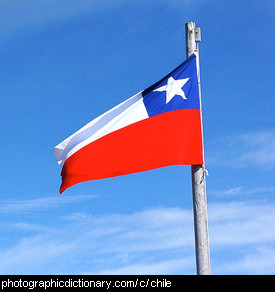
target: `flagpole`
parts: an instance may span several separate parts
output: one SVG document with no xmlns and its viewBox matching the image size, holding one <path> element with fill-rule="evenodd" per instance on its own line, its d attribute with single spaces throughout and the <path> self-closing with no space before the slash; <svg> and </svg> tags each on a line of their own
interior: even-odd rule
<svg viewBox="0 0 275 292">
<path fill-rule="evenodd" d="M 210 262 L 209 242 L 208 227 L 207 204 L 206 193 L 206 182 L 205 175 L 206 173 L 204 165 L 191 165 L 192 184 L 193 200 L 194 224 L 195 241 L 196 259 L 196 267 L 198 275 L 211 275 Z M 197 57 L 197 62 L 198 82 L 199 86 L 200 108 L 201 110 L 201 89 L 200 78 L 199 55 L 198 43 L 201 39 L 200 32 L 200 28 L 196 28 L 194 22 L 189 22 L 185 24 L 186 44 L 186 53 L 187 57 L 195 53 Z"/>
</svg>

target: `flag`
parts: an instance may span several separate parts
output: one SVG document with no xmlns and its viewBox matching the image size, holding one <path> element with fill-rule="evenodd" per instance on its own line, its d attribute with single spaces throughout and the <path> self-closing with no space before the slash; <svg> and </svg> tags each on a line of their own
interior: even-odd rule
<svg viewBox="0 0 275 292">
<path fill-rule="evenodd" d="M 171 165 L 190 165 L 203 164 L 202 130 L 196 59 L 197 55 L 193 54 L 169 74 L 148 88 L 140 92 L 93 120 L 59 144 L 53 150 L 58 163 L 61 167 L 62 184 L 60 188 L 60 193 L 72 185 L 86 181 L 100 179 L 144 171 Z"/>
</svg>

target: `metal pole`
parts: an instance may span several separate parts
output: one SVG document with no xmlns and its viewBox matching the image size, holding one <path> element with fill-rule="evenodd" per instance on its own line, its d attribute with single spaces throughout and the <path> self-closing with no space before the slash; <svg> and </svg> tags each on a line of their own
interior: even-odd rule
<svg viewBox="0 0 275 292">
<path fill-rule="evenodd" d="M 191 165 L 192 182 L 193 200 L 194 224 L 195 239 L 196 261 L 196 267 L 198 275 L 211 275 L 210 264 L 209 241 L 208 228 L 207 204 L 206 193 L 206 182 L 205 175 L 206 173 L 204 165 Z M 198 42 L 200 42 L 200 28 L 196 28 L 194 22 L 189 22 L 185 24 L 186 42 L 186 53 L 187 57 L 195 53 L 197 57 L 197 61 L 198 81 L 199 87 L 200 105 L 201 103 L 201 87 L 200 80 L 199 59 L 199 55 Z"/>
</svg>

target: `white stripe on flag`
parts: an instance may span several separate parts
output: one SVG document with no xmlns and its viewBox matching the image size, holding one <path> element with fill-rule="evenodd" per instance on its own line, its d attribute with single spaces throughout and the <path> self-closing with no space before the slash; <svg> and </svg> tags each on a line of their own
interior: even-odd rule
<svg viewBox="0 0 275 292">
<path fill-rule="evenodd" d="M 112 132 L 144 119 L 148 118 L 148 114 L 143 102 L 143 98 L 141 92 L 140 92 L 96 118 L 90 122 L 59 144 L 54 148 L 54 154 L 60 166 L 62 167 L 66 160 L 66 159 L 79 150 L 90 143 Z"/>
</svg>

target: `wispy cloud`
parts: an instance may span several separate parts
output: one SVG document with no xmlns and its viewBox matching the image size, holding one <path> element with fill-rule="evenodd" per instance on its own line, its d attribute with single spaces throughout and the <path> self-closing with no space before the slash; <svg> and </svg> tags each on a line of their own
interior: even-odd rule
<svg viewBox="0 0 275 292">
<path fill-rule="evenodd" d="M 44 230 L 49 229 L 44 226 L 44 225 L 32 223 L 20 222 L 18 222 L 14 223 L 10 223 L 0 226 L 2 227 L 20 229 L 18 230 L 29 231 L 46 231 Z"/>
<path fill-rule="evenodd" d="M 274 246 L 267 245 L 269 246 L 254 247 L 253 252 L 249 249 L 243 253 L 243 256 L 239 259 L 234 260 L 236 261 L 229 261 L 218 266 L 215 270 L 217 274 L 251 274 L 257 275 L 274 274 L 274 268 L 275 250 Z"/>
<path fill-rule="evenodd" d="M 37 228 L 37 232 L 22 238 L 12 246 L 2 249 L 0 255 L 0 274 L 8 273 L 19 274 L 25 273 L 44 274 L 50 273 L 119 274 L 186 274 L 195 273 L 193 222 L 192 210 L 186 210 L 179 208 L 155 208 L 130 214 L 115 214 L 100 216 L 79 213 L 60 218 L 57 225 L 41 229 Z M 218 273 L 262 273 L 274 273 L 275 269 L 270 263 L 275 260 L 274 245 L 275 238 L 274 223 L 275 205 L 257 201 L 248 203 L 240 202 L 209 204 L 209 215 L 210 243 L 213 259 L 213 269 Z M 238 258 L 232 258 L 225 262 L 223 260 L 227 253 L 231 255 L 232 249 L 238 250 Z M 255 263 L 257 252 L 260 256 L 261 266 L 254 269 L 248 265 Z M 215 257 L 220 253 L 224 254 L 220 258 L 221 262 L 215 264 Z M 231 270 L 235 263 L 239 268 L 234 271 Z M 29 227 L 27 224 L 20 227 Z M 242 265 L 243 260 L 246 264 Z"/>
<path fill-rule="evenodd" d="M 232 199 L 232 198 L 236 199 L 237 195 L 240 198 L 245 198 L 243 197 L 254 195 L 263 196 L 263 194 L 267 195 L 268 194 L 275 194 L 275 187 L 271 186 L 261 187 L 250 188 L 252 187 L 237 186 L 239 187 L 233 187 L 228 189 L 216 190 L 209 190 L 207 193 L 211 196 L 216 196 L 216 197 Z"/>
<path fill-rule="evenodd" d="M 56 228 L 51 227 L 40 232 L 33 236 L 22 238 L 17 244 L 1 253 L 0 258 L 0 273 L 73 273 L 101 273 L 101 267 L 110 266 L 110 271 L 120 269 L 124 270 L 123 266 L 140 267 L 148 264 L 157 267 L 158 258 L 154 254 L 161 251 L 173 250 L 183 246 L 192 247 L 192 212 L 176 208 L 157 208 L 127 215 L 119 214 L 97 217 L 91 215 L 75 214 L 62 219 L 63 223 L 62 227 Z M 161 258 L 163 267 L 165 260 Z"/>
<path fill-rule="evenodd" d="M 42 0 L 8 0 L 10 1 L 0 0 L 0 19 L 1 35 L 2 37 L 13 36 L 26 30 L 37 31 L 47 28 L 52 25 L 90 14 L 90 13 L 102 11 L 110 9 L 120 4 L 123 0 L 108 1 L 104 0 L 93 0 L 89 1 L 85 0 L 68 0 L 64 1 L 56 0 L 50 0 L 46 1 Z"/>
<path fill-rule="evenodd" d="M 209 164 L 216 164 L 225 165 L 231 167 L 237 167 L 258 166 L 262 167 L 275 168 L 275 131 L 258 131 L 256 132 L 244 133 L 242 134 L 224 137 L 218 141 L 214 142 L 209 145 L 208 160 L 207 160 Z"/>
<path fill-rule="evenodd" d="M 63 204 L 68 204 L 85 200 L 93 199 L 97 197 L 94 195 L 78 195 L 76 196 L 67 196 L 65 197 L 61 196 L 47 197 L 31 199 L 21 200 L 13 200 L 1 201 L 0 209 L 0 213 L 22 212 L 26 212 L 34 210 L 47 210 L 50 208 L 56 208 L 62 205 Z"/>
<path fill-rule="evenodd" d="M 79 18 L 96 15 L 103 12 L 104 13 L 119 7 L 124 8 L 128 4 L 128 0 L 68 0 L 64 1 L 58 0 L 8 0 L 10 1 L 0 0 L 0 22 L 1 32 L 0 41 L 4 38 L 9 37 L 13 37 L 26 31 L 37 32 L 45 30 L 54 25 L 59 24 Z M 161 4 L 166 9 L 178 9 L 183 6 L 186 10 L 187 5 L 194 8 L 194 4 L 200 3 L 202 0 L 193 1 L 189 0 L 172 0 L 167 3 L 167 1 L 162 0 L 157 3 L 158 8 Z M 156 6 L 155 1 L 140 1 L 131 1 L 131 5 L 139 4 L 147 7 L 150 5 Z"/>
<path fill-rule="evenodd" d="M 170 260 L 155 262 L 157 263 L 151 263 L 145 264 L 143 263 L 130 265 L 116 269 L 109 269 L 103 270 L 98 274 L 105 275 L 115 275 L 119 274 L 122 275 L 149 274 L 149 275 L 153 273 L 154 274 L 160 275 L 165 274 L 178 274 L 181 270 L 184 274 L 184 271 L 186 271 L 190 273 L 190 268 L 194 263 L 194 258 L 192 257 L 185 257 L 187 258 L 182 258 Z"/>
<path fill-rule="evenodd" d="M 243 165 L 250 163 L 263 166 L 270 166 L 274 167 L 275 161 L 275 132 L 267 131 L 260 131 L 260 132 L 245 134 L 239 137 L 240 142 L 243 143 L 245 151 L 237 158 L 237 162 Z"/>
<path fill-rule="evenodd" d="M 264 203 L 260 201 L 255 201 L 252 203 L 242 202 L 238 202 L 211 204 L 209 208 L 209 219 L 211 223 L 210 231 L 213 236 L 212 243 L 213 248 L 218 248 L 222 247 L 225 248 L 235 246 L 245 246 L 253 244 L 264 244 L 268 242 L 273 243 L 275 240 L 275 232 L 272 231 L 275 221 L 274 212 L 275 214 L 275 205 Z"/>
</svg>

